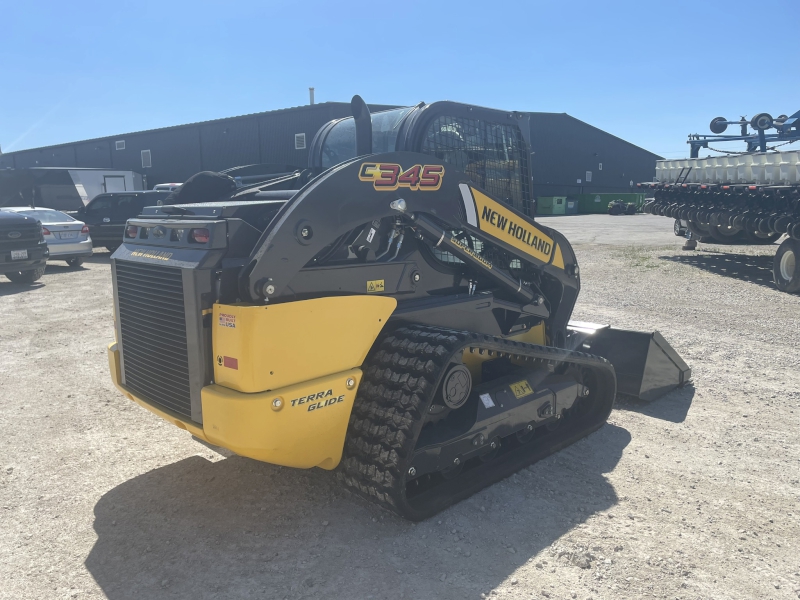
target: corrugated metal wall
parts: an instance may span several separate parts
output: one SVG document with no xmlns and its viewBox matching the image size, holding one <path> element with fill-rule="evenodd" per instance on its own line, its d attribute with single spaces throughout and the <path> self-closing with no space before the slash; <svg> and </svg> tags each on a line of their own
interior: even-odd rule
<svg viewBox="0 0 800 600">
<path fill-rule="evenodd" d="M 183 182 L 194 174 L 202 170 L 198 127 L 183 127 L 163 130 L 156 130 L 139 134 L 128 134 L 115 137 L 111 140 L 114 168 L 147 174 L 149 188 L 158 183 Z M 142 151 L 150 150 L 151 168 L 142 168 Z M 117 151 L 115 141 L 124 141 L 125 148 Z"/>
<path fill-rule="evenodd" d="M 112 160 L 112 147 L 113 143 L 106 140 L 98 140 L 85 143 L 74 144 L 76 160 L 76 166 L 81 167 L 114 168 Z M 52 165 L 56 167 L 62 165 Z"/>
<path fill-rule="evenodd" d="M 330 120 L 350 116 L 350 103 L 324 103 L 314 105 L 148 131 L 124 134 L 83 142 L 15 152 L 0 155 L 0 168 L 55 167 L 89 167 L 131 170 L 146 175 L 149 189 L 158 183 L 182 182 L 201 170 L 222 170 L 237 166 L 261 163 L 272 163 L 302 168 L 308 165 L 308 147 L 319 128 Z M 295 135 L 299 133 L 305 133 L 306 148 L 295 149 Z M 143 167 L 142 151 L 150 151 L 150 167 Z M 387 110 L 395 106 L 371 105 L 371 111 Z M 124 142 L 124 148 L 117 150 L 117 142 Z"/>
<path fill-rule="evenodd" d="M 308 163 L 308 148 L 320 127 L 330 120 L 350 116 L 350 103 L 324 103 L 149 131 L 131 133 L 71 144 L 0 154 L 0 168 L 51 167 L 89 167 L 131 170 L 146 175 L 149 188 L 158 183 L 182 182 L 201 170 L 221 170 L 246 164 L 267 163 L 305 167 Z M 630 191 L 630 182 L 649 181 L 654 178 L 656 160 L 660 157 L 563 113 L 530 113 L 533 190 L 534 197 L 585 193 Z M 305 149 L 295 149 L 295 134 L 305 133 Z M 145 149 L 150 151 L 151 167 L 142 167 L 142 153 Z M 387 110 L 393 106 L 373 105 L 371 111 Z M 124 149 L 116 150 L 117 141 L 124 141 Z M 591 182 L 587 181 L 587 171 L 591 173 Z"/>
<path fill-rule="evenodd" d="M 260 163 L 258 119 L 254 118 L 231 121 L 217 122 L 200 126 L 200 140 L 203 170 L 220 171 L 235 166 Z"/>
<path fill-rule="evenodd" d="M 655 174 L 655 163 L 660 157 L 564 113 L 531 113 L 531 136 L 533 191 L 534 197 L 565 196 L 584 193 L 631 192 L 630 182 L 652 181 Z M 587 181 L 587 171 L 590 175 L 591 181 Z"/>
</svg>

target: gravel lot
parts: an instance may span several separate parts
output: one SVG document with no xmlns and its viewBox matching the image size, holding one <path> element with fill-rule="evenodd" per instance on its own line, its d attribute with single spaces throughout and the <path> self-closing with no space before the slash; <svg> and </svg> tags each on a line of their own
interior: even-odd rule
<svg viewBox="0 0 800 600">
<path fill-rule="evenodd" d="M 590 437 L 418 525 L 403 522 L 342 491 L 329 472 L 284 469 L 212 450 L 124 398 L 113 388 L 107 371 L 106 345 L 112 338 L 112 306 L 108 254 L 99 253 L 77 272 L 53 263 L 37 286 L 26 288 L 0 280 L 0 599 L 322 598 L 536 598 L 593 600 L 624 598 L 797 598 L 800 587 L 799 528 L 800 297 L 783 294 L 772 288 L 770 268 L 775 248 L 702 246 L 700 252 L 684 253 L 666 218 L 595 216 L 546 220 L 575 238 L 584 286 L 574 318 L 628 328 L 660 330 L 694 369 L 694 384 L 650 404 L 619 400 L 608 424 Z"/>
</svg>

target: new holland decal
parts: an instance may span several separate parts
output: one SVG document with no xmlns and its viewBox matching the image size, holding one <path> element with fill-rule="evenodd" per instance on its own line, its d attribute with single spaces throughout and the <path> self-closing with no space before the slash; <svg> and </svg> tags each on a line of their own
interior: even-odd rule
<svg viewBox="0 0 800 600">
<path fill-rule="evenodd" d="M 374 189 L 378 191 L 392 191 L 401 188 L 408 188 L 412 190 L 433 191 L 440 189 L 445 170 L 443 165 L 415 165 L 406 170 L 399 164 L 387 163 L 363 163 L 359 171 L 359 180 L 366 182 L 372 182 Z"/>
<path fill-rule="evenodd" d="M 174 253 L 162 251 L 154 251 L 148 250 L 144 251 L 140 250 L 136 250 L 131 252 L 131 256 L 136 257 L 142 257 L 166 261 L 170 259 L 173 254 Z"/>
<path fill-rule="evenodd" d="M 554 240 L 503 206 L 477 190 L 470 188 L 477 209 L 478 227 L 495 238 L 508 244 L 545 263 L 549 262 Z"/>
<path fill-rule="evenodd" d="M 345 395 L 334 396 L 332 388 L 327 390 L 322 391 L 291 400 L 291 406 L 308 404 L 307 411 L 309 412 L 339 403 L 344 401 Z"/>
</svg>

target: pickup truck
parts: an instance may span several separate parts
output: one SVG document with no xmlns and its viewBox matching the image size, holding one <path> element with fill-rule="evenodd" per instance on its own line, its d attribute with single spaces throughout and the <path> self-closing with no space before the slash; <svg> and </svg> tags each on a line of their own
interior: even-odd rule
<svg viewBox="0 0 800 600">
<path fill-rule="evenodd" d="M 43 236 L 41 224 L 36 219 L 0 209 L 0 272 L 13 282 L 22 283 L 32 283 L 41 278 L 44 273 L 49 251 Z"/>
</svg>

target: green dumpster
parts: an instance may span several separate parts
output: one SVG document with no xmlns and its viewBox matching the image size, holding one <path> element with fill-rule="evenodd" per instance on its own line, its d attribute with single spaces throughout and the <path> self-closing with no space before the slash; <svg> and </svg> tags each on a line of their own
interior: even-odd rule
<svg viewBox="0 0 800 600">
<path fill-rule="evenodd" d="M 563 215 L 566 213 L 566 209 L 567 201 L 566 197 L 562 197 L 553 197 L 552 200 L 553 201 L 552 208 L 552 214 L 557 215 Z"/>
<path fill-rule="evenodd" d="M 536 214 L 545 215 L 549 215 L 553 214 L 553 197 L 539 197 L 537 200 L 536 210 Z"/>
<path fill-rule="evenodd" d="M 573 196 L 578 202 L 578 212 L 582 214 L 606 213 L 608 209 L 608 203 L 615 200 L 621 200 L 626 203 L 635 203 L 639 208 L 644 202 L 645 194 L 641 193 L 590 193 Z"/>
</svg>

